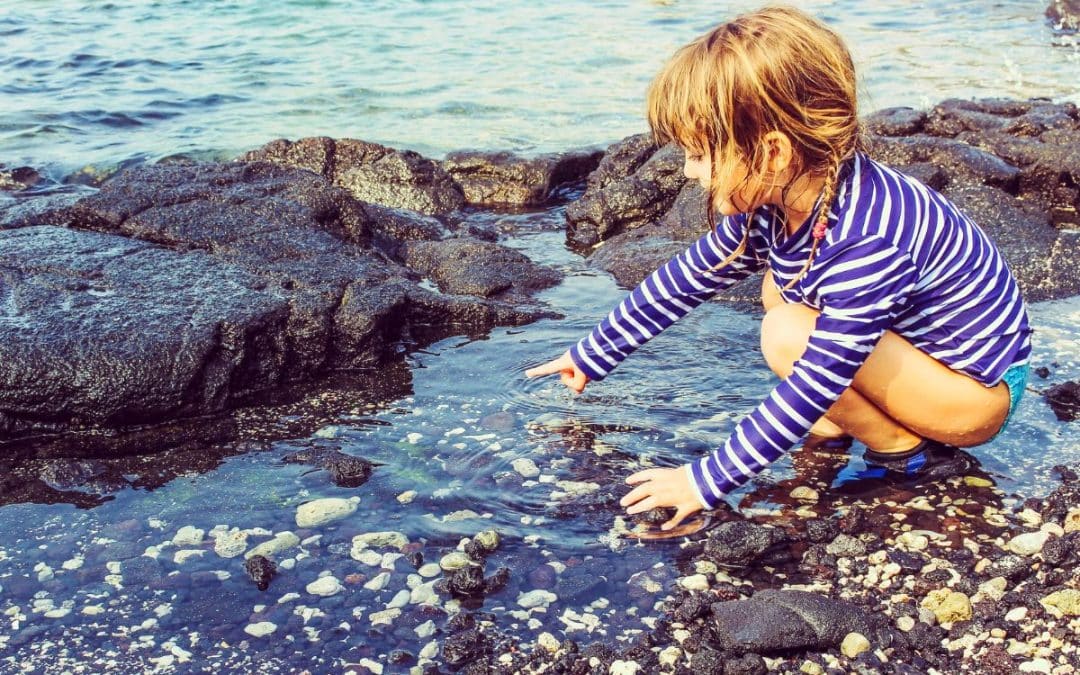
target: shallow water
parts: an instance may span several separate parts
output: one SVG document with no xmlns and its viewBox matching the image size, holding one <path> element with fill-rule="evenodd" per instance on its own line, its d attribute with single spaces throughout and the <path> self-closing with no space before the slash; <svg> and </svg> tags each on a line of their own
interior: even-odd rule
<svg viewBox="0 0 1080 675">
<path fill-rule="evenodd" d="M 229 158 L 275 138 L 320 135 L 361 138 L 438 156 L 456 149 L 512 150 L 532 154 L 607 143 L 643 130 L 643 95 L 649 80 L 672 50 L 724 18 L 762 4 L 745 0 L 626 0 L 582 3 L 400 0 L 390 1 L 304 0 L 270 3 L 246 0 L 212 3 L 172 0 L 132 3 L 45 0 L 31 3 L 4 2 L 0 28 L 0 162 L 45 167 L 59 177 L 87 165 L 99 169 L 178 153 Z M 835 26 L 850 44 L 861 73 L 864 111 L 899 105 L 926 107 L 948 97 L 1037 96 L 1080 101 L 1080 58 L 1074 37 L 1057 35 L 1043 14 L 1048 0 L 932 2 L 915 11 L 907 1 L 806 0 L 797 3 Z"/>
<path fill-rule="evenodd" d="M 191 471 L 158 488 L 118 487 L 96 508 L 23 503 L 0 506 L 0 672 L 62 672 L 78 662 L 90 670 L 252 671 L 330 671 L 401 648 L 414 654 L 442 636 L 443 619 L 410 602 L 388 626 L 372 621 L 408 585 L 413 566 L 391 555 L 372 566 L 349 557 L 353 534 L 397 529 L 431 562 L 455 548 L 460 538 L 493 526 L 504 538 L 486 568 L 510 567 L 509 587 L 483 602 L 496 625 L 527 643 L 543 630 L 580 640 L 624 636 L 645 628 L 659 594 L 643 575 L 665 588 L 677 572 L 679 540 L 640 544 L 621 535 L 618 482 L 645 464 L 675 465 L 710 449 L 768 392 L 774 380 L 758 356 L 757 310 L 708 303 L 641 351 L 615 374 L 575 398 L 553 379 L 526 381 L 522 371 L 563 351 L 621 298 L 623 290 L 565 249 L 561 209 L 530 213 L 474 213 L 515 233 L 508 243 L 567 274 L 566 281 L 540 296 L 566 318 L 496 331 L 485 339 L 451 338 L 410 355 L 411 392 L 388 400 L 350 402 L 315 433 L 286 434 L 252 452 L 226 447 L 206 472 Z M 0 160 L 49 168 L 58 176 L 89 164 L 105 166 L 181 153 L 228 157 L 278 136 L 354 136 L 437 155 L 460 148 L 510 149 L 529 154 L 605 143 L 642 130 L 641 97 L 649 78 L 669 51 L 726 13 L 758 3 L 657 2 L 551 3 L 299 2 L 206 4 L 177 0 L 121 5 L 51 0 L 11 5 L 0 19 Z M 814 2 L 799 3 L 825 16 L 847 37 L 863 70 L 867 110 L 894 105 L 926 106 L 948 96 L 1043 96 L 1080 101 L 1080 61 L 1072 38 L 1056 35 L 1042 17 L 1044 2 L 951 2 L 913 13 L 908 3 Z M 1036 364 L 1051 368 L 1049 380 L 1035 379 L 1008 433 L 974 453 L 1002 489 L 1029 497 L 1051 490 L 1051 466 L 1080 460 L 1080 425 L 1059 423 L 1037 392 L 1048 383 L 1080 378 L 1080 298 L 1032 306 Z M 209 530 L 220 524 L 249 531 L 249 545 L 265 541 L 271 532 L 296 531 L 304 542 L 277 559 L 288 565 L 263 593 L 244 576 L 242 558 L 220 558 L 209 543 L 166 546 L 184 525 Z M 335 488 L 323 472 L 279 461 L 285 454 L 311 446 L 333 448 L 381 463 L 368 483 L 357 489 Z M 295 508 L 312 498 L 360 497 L 357 513 L 324 526 L 297 532 Z M 772 508 L 763 490 L 794 473 L 787 457 L 734 497 Z M 342 581 L 346 590 L 328 599 L 310 595 L 305 587 L 326 571 Z M 549 589 L 557 598 L 529 611 L 518 605 L 519 593 Z M 253 638 L 244 627 L 265 620 L 278 626 L 269 638 Z M 540 475 L 527 480 L 514 467 L 523 458 L 535 463 Z M 114 484 L 155 485 L 130 474 Z"/>
<path fill-rule="evenodd" d="M 567 318 L 494 331 L 487 339 L 450 338 L 411 355 L 412 394 L 371 405 L 358 400 L 313 433 L 275 441 L 261 450 L 228 458 L 210 472 L 182 476 L 155 490 L 122 489 L 97 508 L 27 504 L 0 506 L 0 650 L 10 672 L 58 671 L 74 661 L 96 667 L 112 659 L 127 668 L 245 671 L 258 659 L 266 672 L 339 672 L 342 665 L 370 658 L 383 663 L 394 648 L 416 655 L 434 640 L 442 641 L 444 620 L 419 603 L 405 602 L 401 615 L 382 625 L 379 611 L 411 598 L 412 565 L 392 555 L 363 563 L 350 557 L 351 539 L 358 532 L 402 531 L 430 563 L 456 548 L 460 538 L 494 527 L 503 542 L 487 562 L 487 575 L 504 566 L 512 570 L 508 587 L 481 603 L 495 625 L 527 644 L 543 631 L 583 641 L 622 639 L 646 628 L 657 600 L 679 572 L 679 540 L 640 543 L 626 537 L 616 500 L 624 491 L 616 483 L 641 466 L 679 463 L 709 449 L 766 394 L 774 381 L 756 353 L 758 312 L 714 303 L 703 306 L 641 350 L 612 376 L 575 397 L 552 378 L 528 381 L 523 369 L 560 352 L 621 298 L 622 291 L 564 248 L 560 209 L 528 214 L 473 214 L 519 233 L 508 242 L 568 275 L 564 283 L 541 296 Z M 1050 490 L 1052 465 L 1080 461 L 1080 426 L 1057 422 L 1043 399 L 1031 394 L 1003 437 L 975 451 L 985 470 L 1003 489 L 1033 496 Z M 249 547 L 283 531 L 295 531 L 304 543 L 275 558 L 287 566 L 263 593 L 245 577 L 242 559 L 218 557 L 212 543 L 170 545 L 184 525 L 209 530 L 219 525 L 249 531 Z M 1080 376 L 1080 350 L 1075 341 L 1080 299 L 1033 306 L 1037 334 L 1034 364 L 1050 366 L 1054 382 Z M 323 472 L 279 461 L 286 453 L 309 447 L 330 447 L 380 463 L 370 481 L 356 490 L 334 487 Z M 327 496 L 360 497 L 356 514 L 319 527 L 299 531 L 293 519 L 300 503 Z M 773 509 L 767 486 L 793 474 L 790 456 L 774 464 L 758 483 L 730 497 L 735 505 L 750 492 L 756 510 Z M 326 599 L 310 594 L 306 585 L 329 573 L 343 583 L 344 591 Z M 554 593 L 536 609 L 521 608 L 522 594 L 541 590 Z M 269 638 L 253 638 L 244 628 L 267 620 L 278 627 Z M 514 461 L 531 459 L 540 474 L 528 480 L 515 469 Z"/>
</svg>

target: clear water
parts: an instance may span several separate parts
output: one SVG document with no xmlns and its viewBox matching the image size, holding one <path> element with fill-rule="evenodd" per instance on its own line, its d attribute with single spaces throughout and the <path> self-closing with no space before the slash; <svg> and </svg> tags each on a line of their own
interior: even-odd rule
<svg viewBox="0 0 1080 675">
<path fill-rule="evenodd" d="M 348 557 L 354 533 L 400 530 L 433 562 L 466 536 L 493 526 L 504 538 L 486 568 L 510 567 L 510 585 L 483 603 L 498 627 L 528 644 L 541 630 L 587 642 L 642 631 L 659 594 L 635 592 L 643 572 L 666 586 L 676 574 L 678 541 L 638 544 L 618 534 L 619 508 L 591 494 L 567 496 L 568 481 L 610 486 L 644 464 L 677 464 L 712 448 L 774 385 L 757 352 L 757 312 L 709 303 L 643 349 L 608 379 L 573 397 L 553 379 L 526 381 L 523 369 L 560 353 L 621 298 L 623 291 L 565 249 L 560 208 L 521 214 L 474 213 L 515 233 L 506 242 L 567 274 L 564 283 L 540 296 L 566 319 L 495 331 L 485 339 L 452 338 L 411 355 L 411 393 L 389 402 L 344 404 L 327 426 L 224 459 L 209 471 L 186 474 L 155 490 L 123 488 L 92 510 L 61 504 L 10 504 L 0 508 L 0 672 L 63 672 L 74 662 L 90 670 L 252 672 L 338 672 L 366 657 L 381 661 L 394 647 L 416 653 L 432 640 L 413 630 L 430 617 L 411 603 L 391 625 L 373 625 L 371 617 L 407 586 L 411 565 L 388 558 L 389 582 L 381 591 L 363 588 L 381 570 Z M 226 157 L 279 136 L 354 136 L 437 155 L 458 148 L 510 149 L 533 153 L 604 143 L 641 130 L 641 92 L 666 53 L 728 11 L 706 2 L 544 3 L 297 2 L 213 4 L 172 0 L 128 6 L 54 1 L 9 4 L 0 18 L 0 159 L 64 171 L 179 153 Z M 906 3 L 845 2 L 803 2 L 842 29 L 862 64 L 869 108 L 929 104 L 947 96 L 1046 96 L 1077 101 L 1080 90 L 1076 49 L 1045 24 L 1042 2 L 945 2 L 915 14 Z M 220 558 L 212 550 L 180 563 L 169 545 L 152 561 L 143 551 L 170 541 L 182 526 L 296 531 L 295 508 L 310 499 L 332 496 L 360 497 L 355 515 L 301 534 L 305 543 L 277 558 L 294 562 L 262 593 L 243 575 L 242 558 Z M 1080 461 L 1080 425 L 1059 423 L 1036 392 L 1046 384 L 1036 378 L 1007 434 L 975 452 L 1001 488 L 1029 496 L 1050 490 L 1052 465 Z M 1080 378 L 1080 298 L 1034 306 L 1035 364 L 1051 366 L 1053 381 Z M 316 444 L 381 462 L 368 484 L 352 490 L 331 486 L 323 473 L 278 461 L 290 451 Z M 327 571 L 347 587 L 331 599 L 312 596 L 305 586 Z M 790 459 L 783 459 L 731 502 L 794 473 Z M 520 608 L 518 594 L 542 588 L 558 596 L 544 611 Z M 278 624 L 271 638 L 252 638 L 243 628 L 261 620 Z M 535 461 L 542 475 L 529 482 L 512 468 L 523 457 Z M 406 505 L 396 499 L 410 489 L 418 494 Z M 269 538 L 253 532 L 250 545 Z"/>
<path fill-rule="evenodd" d="M 275 138 L 320 135 L 361 138 L 438 156 L 456 149 L 503 149 L 532 154 L 607 143 L 643 130 L 643 95 L 649 79 L 675 48 L 726 17 L 761 4 L 740 0 L 639 0 L 568 2 L 325 0 L 199 2 L 180 0 L 128 3 L 45 0 L 30 3 L 0 1 L 0 163 L 45 166 L 61 174 L 89 165 L 101 167 L 181 153 L 229 157 Z M 933 2 L 915 9 L 906 1 L 810 0 L 796 3 L 833 24 L 848 41 L 861 72 L 865 111 L 896 105 L 927 106 L 947 97 L 1034 96 L 1080 101 L 1080 59 L 1073 39 L 1056 35 L 1043 15 L 1047 0 Z"/>
</svg>

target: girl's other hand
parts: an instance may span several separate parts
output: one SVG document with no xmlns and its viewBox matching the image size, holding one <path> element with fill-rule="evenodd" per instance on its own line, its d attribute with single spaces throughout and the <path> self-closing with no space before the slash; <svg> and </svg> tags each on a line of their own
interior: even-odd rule
<svg viewBox="0 0 1080 675">
<path fill-rule="evenodd" d="M 581 394 L 590 379 L 575 365 L 568 351 L 559 357 L 544 364 L 528 370 L 524 373 L 527 377 L 531 378 L 559 373 L 563 384 L 577 394 Z"/>
<path fill-rule="evenodd" d="M 661 525 L 662 530 L 667 531 L 675 527 L 688 517 L 701 510 L 702 506 L 695 494 L 685 468 L 655 468 L 634 473 L 625 480 L 630 485 L 639 484 L 620 500 L 620 506 L 627 507 L 627 513 L 631 515 L 662 507 L 676 507 L 676 513 L 670 520 Z"/>
</svg>

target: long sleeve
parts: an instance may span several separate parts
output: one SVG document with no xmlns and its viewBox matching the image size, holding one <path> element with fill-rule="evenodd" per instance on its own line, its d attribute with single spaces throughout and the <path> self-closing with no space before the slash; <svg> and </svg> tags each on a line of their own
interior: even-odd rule
<svg viewBox="0 0 1080 675">
<path fill-rule="evenodd" d="M 856 373 L 883 334 L 893 323 L 901 306 L 914 287 L 917 277 L 916 267 L 910 257 L 881 238 L 870 236 L 840 242 L 822 250 L 812 269 L 817 300 L 821 310 L 804 354 L 795 364 L 792 374 L 779 384 L 756 409 L 740 421 L 724 445 L 701 460 L 685 465 L 705 508 L 715 508 L 727 493 L 746 482 L 799 441 L 850 385 Z"/>
<path fill-rule="evenodd" d="M 592 380 L 601 380 L 631 353 L 717 293 L 763 267 L 765 258 L 762 249 L 765 245 L 760 233 L 752 232 L 744 252 L 725 266 L 717 267 L 737 250 L 742 239 L 747 216 L 723 218 L 715 229 L 707 233 L 685 251 L 673 258 L 643 281 L 603 320 L 586 336 L 570 349 L 570 355 L 577 366 Z"/>
</svg>

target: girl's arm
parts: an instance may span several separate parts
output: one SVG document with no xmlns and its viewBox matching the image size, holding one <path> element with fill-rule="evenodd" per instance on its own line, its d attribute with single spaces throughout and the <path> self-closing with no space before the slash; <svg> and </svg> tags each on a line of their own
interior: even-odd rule
<svg viewBox="0 0 1080 675">
<path fill-rule="evenodd" d="M 855 374 L 884 333 L 892 324 L 900 307 L 913 288 L 917 277 L 915 265 L 909 256 L 878 237 L 865 237 L 843 242 L 822 253 L 813 266 L 822 270 L 817 292 L 822 309 L 803 355 L 795 364 L 791 375 L 780 383 L 754 411 L 741 420 L 723 446 L 704 458 L 684 466 L 704 508 L 714 508 L 728 492 L 743 484 L 799 441 L 851 383 Z"/>
<path fill-rule="evenodd" d="M 722 219 L 714 230 L 707 233 L 684 252 L 676 256 L 642 282 L 602 321 L 590 333 L 569 350 L 569 355 L 575 365 L 591 380 L 601 380 L 636 349 L 722 290 L 763 267 L 767 256 L 768 244 L 758 227 L 752 227 L 745 250 L 725 266 L 720 265 L 738 249 L 750 216 L 741 215 Z"/>
</svg>

